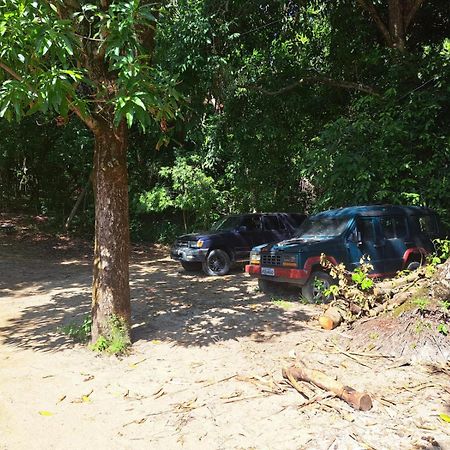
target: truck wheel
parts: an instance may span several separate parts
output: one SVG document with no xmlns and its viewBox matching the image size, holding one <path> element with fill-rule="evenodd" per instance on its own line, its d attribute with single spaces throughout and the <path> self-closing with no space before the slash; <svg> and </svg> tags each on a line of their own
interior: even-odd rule
<svg viewBox="0 0 450 450">
<path fill-rule="evenodd" d="M 413 271 L 418 269 L 421 265 L 421 261 L 419 260 L 417 256 L 416 256 L 408 259 L 405 269 L 409 271 Z"/>
<path fill-rule="evenodd" d="M 181 261 L 181 264 L 184 270 L 188 272 L 191 272 L 200 271 L 202 266 L 200 262 L 191 262 Z"/>
<path fill-rule="evenodd" d="M 202 264 L 203 271 L 208 275 L 213 276 L 221 276 L 226 274 L 229 272 L 231 265 L 231 261 L 229 255 L 224 251 L 220 249 L 216 249 L 209 252 L 206 259 Z"/>
<path fill-rule="evenodd" d="M 306 284 L 302 288 L 302 295 L 308 302 L 313 303 L 328 303 L 332 298 L 332 294 L 326 295 L 323 292 L 329 289 L 331 285 L 335 284 L 336 282 L 328 273 L 321 271 L 312 272 Z"/>
<path fill-rule="evenodd" d="M 271 294 L 276 294 L 279 292 L 281 283 L 279 283 L 269 280 L 259 278 L 258 281 L 258 287 L 260 292 Z"/>
</svg>

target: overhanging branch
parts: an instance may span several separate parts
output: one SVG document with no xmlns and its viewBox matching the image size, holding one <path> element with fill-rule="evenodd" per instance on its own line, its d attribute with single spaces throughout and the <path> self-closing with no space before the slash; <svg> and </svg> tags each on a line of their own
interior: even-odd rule
<svg viewBox="0 0 450 450">
<path fill-rule="evenodd" d="M 0 61 L 0 68 L 1 68 L 16 80 L 21 81 L 23 80 L 21 76 L 11 68 L 3 63 L 4 62 Z"/>
<path fill-rule="evenodd" d="M 261 88 L 258 89 L 266 95 L 274 96 L 282 94 L 291 90 L 303 84 L 323 84 L 332 86 L 348 90 L 358 91 L 366 93 L 371 95 L 378 96 L 380 95 L 373 87 L 360 83 L 343 80 L 336 80 L 331 78 L 320 76 L 306 76 L 308 77 L 303 77 L 293 83 L 275 91 L 271 91 Z"/>
<path fill-rule="evenodd" d="M 70 108 L 86 125 L 89 128 L 93 131 L 99 127 L 96 122 L 93 118 L 89 117 L 85 117 L 81 112 L 79 108 L 75 106 L 69 98 L 67 98 L 68 103 Z M 0 60 L 0 68 L 6 72 L 13 78 L 18 81 L 23 82 L 23 77 L 7 65 Z M 35 89 L 27 82 L 26 85 L 30 91 L 35 92 Z"/>
</svg>

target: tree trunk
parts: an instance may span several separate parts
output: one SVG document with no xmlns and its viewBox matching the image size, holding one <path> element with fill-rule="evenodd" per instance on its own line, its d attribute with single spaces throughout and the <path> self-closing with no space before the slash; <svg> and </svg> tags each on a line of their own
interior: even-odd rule
<svg viewBox="0 0 450 450">
<path fill-rule="evenodd" d="M 406 48 L 405 35 L 403 6 L 404 0 L 389 0 L 389 30 L 394 48 L 398 49 L 400 52 L 404 52 Z"/>
<path fill-rule="evenodd" d="M 438 298 L 444 300 L 450 300 L 450 258 L 444 263 L 443 267 L 439 271 L 437 275 L 437 282 L 433 290 L 434 290 L 433 294 Z"/>
<path fill-rule="evenodd" d="M 131 312 L 129 282 L 129 252 L 130 248 L 128 206 L 128 182 L 126 156 L 127 146 L 127 130 L 124 121 L 115 130 L 112 125 L 113 121 L 111 113 L 110 120 L 99 120 L 98 125 L 94 131 L 95 144 L 94 153 L 94 169 L 93 184 L 95 199 L 95 238 L 92 305 L 92 342 L 96 342 L 99 336 L 110 337 L 112 325 L 115 319 L 120 319 L 125 327 L 125 331 L 129 339 Z"/>
</svg>

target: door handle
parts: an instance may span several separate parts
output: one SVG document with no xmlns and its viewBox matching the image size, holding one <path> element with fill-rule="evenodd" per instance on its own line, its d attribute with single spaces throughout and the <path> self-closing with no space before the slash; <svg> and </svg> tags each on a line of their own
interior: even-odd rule
<svg viewBox="0 0 450 450">
<path fill-rule="evenodd" d="M 382 242 L 374 244 L 374 248 L 380 248 L 385 246 L 385 242 Z"/>
</svg>

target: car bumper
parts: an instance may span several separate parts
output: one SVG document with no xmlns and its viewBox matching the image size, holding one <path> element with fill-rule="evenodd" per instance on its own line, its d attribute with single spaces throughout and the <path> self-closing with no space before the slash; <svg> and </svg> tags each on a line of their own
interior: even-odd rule
<svg viewBox="0 0 450 450">
<path fill-rule="evenodd" d="M 304 285 L 307 280 L 309 275 L 306 270 L 281 267 L 263 268 L 263 269 L 273 269 L 269 271 L 274 274 L 269 275 L 267 270 L 265 274 L 261 274 L 261 267 L 258 265 L 250 265 L 245 265 L 245 271 L 251 276 L 273 281 L 277 282 L 294 283 L 300 285 Z"/>
<path fill-rule="evenodd" d="M 201 249 L 185 247 L 171 248 L 171 258 L 178 261 L 189 262 L 203 262 L 206 260 L 206 256 L 209 249 Z"/>
</svg>

